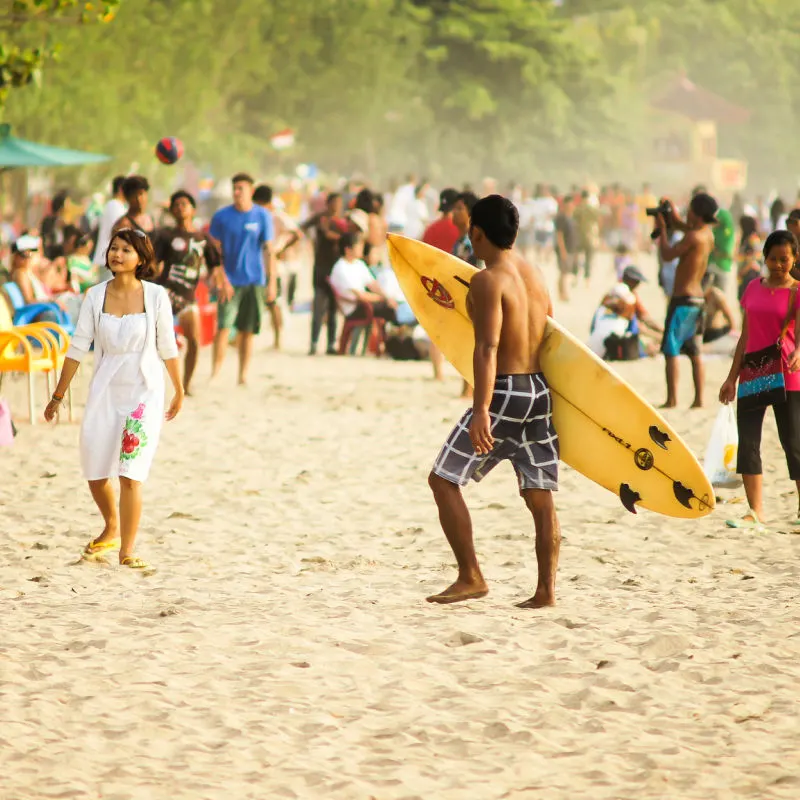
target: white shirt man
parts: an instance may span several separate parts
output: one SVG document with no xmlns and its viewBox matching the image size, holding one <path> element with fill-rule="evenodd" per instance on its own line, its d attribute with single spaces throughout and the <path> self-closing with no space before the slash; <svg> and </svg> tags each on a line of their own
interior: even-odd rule
<svg viewBox="0 0 800 800">
<path fill-rule="evenodd" d="M 554 231 L 554 221 L 559 209 L 557 200 L 553 197 L 549 195 L 535 197 L 531 205 L 531 216 L 533 220 L 534 230 L 541 234 L 552 234 Z"/>
<path fill-rule="evenodd" d="M 407 226 L 409 221 L 409 212 L 414 213 L 413 207 L 416 200 L 416 184 L 414 176 L 410 176 L 406 183 L 397 188 L 391 199 L 389 207 L 388 219 L 390 230 L 397 232 L 405 232 Z"/>
<path fill-rule="evenodd" d="M 340 240 L 344 254 L 334 265 L 330 278 L 330 283 L 343 314 L 349 319 L 359 319 L 364 317 L 366 310 L 361 304 L 366 303 L 370 305 L 373 315 L 378 318 L 397 323 L 398 302 L 388 297 L 360 257 L 362 244 L 351 234 L 345 234 Z"/>
<path fill-rule="evenodd" d="M 349 260 L 342 256 L 334 266 L 330 278 L 331 285 L 338 298 L 341 309 L 344 315 L 348 318 L 355 311 L 358 305 L 358 296 L 369 291 L 368 287 L 376 282 L 363 260 L 359 259 Z"/>
<path fill-rule="evenodd" d="M 112 183 L 113 196 L 105 205 L 99 223 L 97 240 L 93 260 L 94 264 L 105 268 L 106 260 L 106 253 L 110 243 L 111 233 L 114 226 L 127 212 L 127 207 L 122 194 L 122 184 L 125 176 L 116 176 Z"/>
</svg>

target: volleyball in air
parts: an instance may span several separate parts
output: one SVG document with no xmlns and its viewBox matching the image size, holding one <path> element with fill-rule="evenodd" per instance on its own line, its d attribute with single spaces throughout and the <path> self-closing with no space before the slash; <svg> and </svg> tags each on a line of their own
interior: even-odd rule
<svg viewBox="0 0 800 800">
<path fill-rule="evenodd" d="M 161 163 L 169 165 L 174 164 L 182 157 L 184 151 L 183 144 L 180 140 L 174 137 L 165 137 L 158 142 L 155 149 L 156 156 Z"/>
</svg>

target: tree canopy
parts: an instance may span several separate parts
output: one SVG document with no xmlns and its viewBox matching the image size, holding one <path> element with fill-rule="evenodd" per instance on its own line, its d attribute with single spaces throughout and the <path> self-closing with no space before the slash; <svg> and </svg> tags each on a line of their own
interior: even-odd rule
<svg viewBox="0 0 800 800">
<path fill-rule="evenodd" d="M 668 4 L 645 0 L 634 4 L 611 0 L 362 0 L 130 0 L 96 3 L 67 0 L 18 0 L 1 28 L 0 95 L 5 119 L 28 138 L 115 154 L 123 165 L 138 162 L 153 170 L 152 145 L 165 134 L 183 138 L 188 157 L 206 169 L 227 171 L 241 165 L 268 171 L 308 160 L 329 171 L 359 171 L 383 180 L 410 171 L 475 180 L 483 175 L 524 182 L 635 179 L 646 154 L 649 99 L 665 75 L 684 71 L 693 81 L 752 112 L 751 122 L 721 130 L 721 151 L 747 160 L 764 181 L 786 179 L 800 114 L 800 19 L 791 17 L 779 0 L 675 0 Z M 268 136 L 287 127 L 297 131 L 297 144 L 289 155 L 272 151 Z M 60 58 L 46 63 L 39 86 L 32 78 L 58 43 Z M 109 20 L 116 13 L 113 25 L 83 25 L 81 21 Z"/>
</svg>

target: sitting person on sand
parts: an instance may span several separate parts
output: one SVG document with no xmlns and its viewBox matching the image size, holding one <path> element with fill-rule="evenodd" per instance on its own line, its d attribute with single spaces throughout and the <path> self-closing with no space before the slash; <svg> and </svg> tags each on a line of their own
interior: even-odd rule
<svg viewBox="0 0 800 800">
<path fill-rule="evenodd" d="M 517 475 L 519 491 L 534 519 L 538 578 L 534 596 L 518 605 L 523 608 L 537 608 L 554 605 L 560 533 L 552 492 L 558 488 L 559 444 L 552 418 L 550 390 L 540 367 L 540 347 L 552 305 L 542 274 L 512 251 L 518 228 L 518 213 L 511 201 L 498 195 L 490 195 L 477 202 L 471 212 L 470 237 L 476 256 L 484 261 L 487 267 L 473 276 L 466 303 L 475 328 L 474 362 L 475 378 L 473 403 L 449 435 L 428 478 L 438 508 L 440 522 L 458 563 L 458 579 L 441 593 L 427 598 L 429 602 L 447 604 L 483 597 L 489 592 L 477 560 L 470 517 L 461 489 L 471 480 L 479 481 L 502 460 L 510 460 Z"/>
<path fill-rule="evenodd" d="M 643 343 L 640 335 L 646 331 L 659 336 L 663 333 L 662 327 L 655 322 L 647 310 L 638 294 L 638 288 L 642 282 L 646 282 L 646 277 L 636 266 L 630 265 L 624 269 L 621 280 L 606 294 L 591 323 L 588 347 L 603 359 L 628 360 L 655 354 L 655 346 L 653 342 Z M 610 337 L 617 343 L 629 338 L 633 345 L 624 349 L 628 356 L 622 357 L 609 352 Z"/>
<path fill-rule="evenodd" d="M 397 313 L 399 303 L 385 293 L 362 259 L 363 244 L 360 238 L 349 232 L 341 235 L 339 240 L 342 255 L 335 264 L 331 272 L 330 283 L 340 305 L 342 312 L 348 320 L 358 320 L 365 318 L 365 305 L 370 304 L 374 317 L 398 324 Z"/>
</svg>

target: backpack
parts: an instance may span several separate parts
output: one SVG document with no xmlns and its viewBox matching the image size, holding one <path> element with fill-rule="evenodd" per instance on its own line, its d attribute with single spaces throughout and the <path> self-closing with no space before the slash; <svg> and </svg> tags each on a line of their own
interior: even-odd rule
<svg viewBox="0 0 800 800">
<path fill-rule="evenodd" d="M 623 337 L 616 334 L 609 335 L 604 341 L 606 352 L 604 358 L 608 361 L 627 361 L 638 360 L 641 355 L 638 335 L 631 333 L 626 333 Z"/>
</svg>

